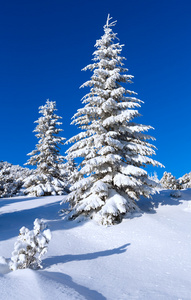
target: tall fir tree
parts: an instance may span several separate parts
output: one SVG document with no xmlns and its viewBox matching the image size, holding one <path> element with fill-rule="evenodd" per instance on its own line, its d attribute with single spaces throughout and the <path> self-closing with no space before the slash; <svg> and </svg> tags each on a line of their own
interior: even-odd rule
<svg viewBox="0 0 191 300">
<path fill-rule="evenodd" d="M 122 47 L 117 40 L 117 34 L 113 32 L 112 27 L 116 25 L 116 21 L 110 22 L 112 18 L 108 15 L 107 21 L 104 27 L 104 34 L 100 39 L 96 41 L 93 62 L 83 69 L 93 71 L 91 79 L 83 84 L 82 87 L 90 87 L 90 92 L 82 98 L 83 108 L 79 109 L 73 118 L 72 124 L 76 125 L 81 129 L 80 133 L 67 141 L 74 144 L 68 149 L 67 154 L 70 159 L 81 158 L 81 162 L 77 171 L 72 175 L 72 181 L 71 192 L 67 198 L 71 205 L 71 218 L 75 218 L 82 214 L 88 215 L 95 218 L 99 223 L 106 224 L 113 224 L 121 220 L 123 215 L 128 212 L 137 210 L 136 202 L 141 195 L 148 197 L 155 192 L 156 183 L 148 178 L 146 170 L 144 168 L 146 165 L 163 166 L 159 163 L 148 156 L 155 154 L 154 146 L 146 140 L 154 138 L 144 133 L 153 127 L 135 123 L 132 120 L 136 117 L 140 116 L 138 109 L 143 102 L 135 97 L 135 92 L 125 88 L 125 83 L 132 83 L 133 76 L 126 74 L 128 69 L 124 68 L 123 63 L 124 57 L 121 56 Z"/>
<path fill-rule="evenodd" d="M 36 170 L 35 170 L 33 175 L 25 179 L 24 184 L 26 194 L 37 196 L 64 194 L 65 188 L 67 185 L 67 178 L 63 173 L 64 157 L 60 155 L 60 149 L 58 145 L 63 144 L 65 139 L 64 137 L 60 137 L 59 134 L 63 129 L 58 128 L 62 123 L 58 120 L 63 119 L 55 114 L 56 108 L 56 102 L 47 100 L 45 105 L 39 107 L 39 113 L 43 115 L 34 123 L 38 123 L 38 124 L 33 132 L 37 132 L 36 136 L 39 140 L 35 150 L 28 154 L 31 156 L 26 165 L 36 166 Z"/>
</svg>

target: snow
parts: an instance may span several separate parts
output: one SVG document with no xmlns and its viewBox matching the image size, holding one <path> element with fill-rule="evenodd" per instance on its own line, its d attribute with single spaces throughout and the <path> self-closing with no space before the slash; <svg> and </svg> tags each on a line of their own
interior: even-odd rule
<svg viewBox="0 0 191 300">
<path fill-rule="evenodd" d="M 170 196 L 170 190 L 162 191 L 158 194 L 153 196 L 152 200 L 140 198 L 139 206 L 144 213 L 126 218 L 120 224 L 107 227 L 98 225 L 94 221 L 90 220 L 79 222 L 62 219 L 58 212 L 62 207 L 60 203 L 64 196 L 53 196 L 37 198 L 27 197 L 4 198 L 0 199 L 0 293 L 2 300 L 39 300 L 48 299 L 69 300 L 107 300 L 148 299 L 155 300 L 159 299 L 164 300 L 191 299 L 191 251 L 191 189 L 181 190 L 181 197 L 175 198 Z M 7 262 L 10 258 L 20 230 L 25 225 L 30 231 L 36 218 L 42 219 L 48 226 L 52 234 L 52 238 L 50 242 L 48 251 L 42 259 L 43 269 L 39 270 L 23 269 L 25 270 L 10 271 L 7 266 Z"/>
</svg>

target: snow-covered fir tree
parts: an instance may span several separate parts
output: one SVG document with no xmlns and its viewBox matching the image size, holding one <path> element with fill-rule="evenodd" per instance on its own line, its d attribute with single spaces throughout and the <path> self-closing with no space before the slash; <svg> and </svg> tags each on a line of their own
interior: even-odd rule
<svg viewBox="0 0 191 300">
<path fill-rule="evenodd" d="M 160 181 L 161 186 L 165 189 L 169 189 L 176 190 L 180 188 L 180 185 L 177 179 L 169 172 L 164 172 L 163 176 Z"/>
<path fill-rule="evenodd" d="M 189 173 L 187 173 L 183 176 L 178 179 L 178 182 L 180 186 L 180 190 L 181 189 L 191 188 L 191 172 Z"/>
<path fill-rule="evenodd" d="M 30 195 L 39 196 L 49 195 L 64 194 L 65 192 L 65 188 L 67 185 L 67 177 L 63 171 L 64 157 L 60 155 L 60 150 L 59 145 L 64 143 L 65 138 L 59 136 L 59 133 L 63 130 L 58 127 L 62 124 L 60 121 L 61 117 L 55 114 L 56 108 L 56 102 L 47 100 L 45 105 L 39 107 L 39 113 L 43 115 L 34 123 L 38 123 L 38 124 L 33 132 L 37 132 L 36 136 L 39 140 L 35 150 L 28 154 L 31 156 L 25 165 L 31 165 L 36 167 L 34 174 L 25 180 L 24 185 L 26 189 L 25 193 Z"/>
<path fill-rule="evenodd" d="M 73 181 L 73 177 L 75 173 L 76 171 L 77 173 L 77 165 L 75 161 L 73 160 L 75 159 L 70 159 L 70 157 L 68 156 L 66 156 L 66 162 L 63 166 L 63 172 L 65 175 L 66 176 L 68 185 L 66 186 L 66 190 L 69 194 L 70 190 L 70 188 Z"/>
<path fill-rule="evenodd" d="M 33 171 L 34 170 L 29 170 L 28 168 L 24 168 L 18 165 L 11 165 L 13 164 L 7 162 L 1 161 L 0 164 L 0 197 L 11 197 L 17 195 L 21 195 L 22 193 L 22 188 L 24 181 L 24 179 L 31 175 Z"/>
<path fill-rule="evenodd" d="M 42 268 L 41 259 L 42 255 L 47 254 L 48 245 L 51 239 L 51 233 L 49 229 L 46 229 L 46 226 L 42 220 L 36 219 L 35 218 L 33 231 L 28 229 L 29 228 L 23 227 L 20 229 L 20 233 L 16 242 L 15 241 L 14 249 L 9 266 L 11 270 L 16 271 L 14 270 L 21 269 L 30 268 L 35 269 Z"/>
<path fill-rule="evenodd" d="M 113 32 L 112 28 L 117 23 L 112 21 L 109 15 L 106 24 L 104 27 L 104 34 L 95 44 L 96 50 L 94 53 L 93 63 L 82 69 L 94 71 L 91 79 L 84 83 L 82 87 L 90 87 L 90 92 L 83 97 L 82 102 L 85 106 L 78 110 L 73 119 L 72 124 L 77 125 L 81 129 L 80 133 L 67 141 L 74 144 L 68 149 L 67 154 L 70 159 L 81 158 L 81 162 L 77 171 L 73 174 L 72 179 L 71 193 L 67 197 L 72 209 L 70 217 L 75 218 L 82 214 L 94 217 L 100 224 L 113 224 L 121 220 L 123 215 L 130 211 L 138 210 L 136 202 L 141 195 L 148 197 L 155 192 L 154 188 L 157 184 L 149 179 L 146 171 L 143 167 L 147 165 L 162 166 L 162 165 L 148 156 L 155 154 L 154 146 L 146 140 L 154 138 L 144 133 L 153 127 L 139 124 L 132 122 L 134 118 L 140 116 L 138 109 L 143 102 L 135 97 L 135 92 L 125 88 L 125 83 L 131 83 L 133 76 L 127 74 L 128 70 L 123 67 L 123 63 L 124 57 L 121 56 L 122 47 L 117 40 L 117 34 Z"/>
<path fill-rule="evenodd" d="M 157 183 L 159 183 L 158 175 L 155 171 L 152 175 L 152 172 L 149 176 L 148 174 L 148 178 L 156 182 Z"/>
</svg>

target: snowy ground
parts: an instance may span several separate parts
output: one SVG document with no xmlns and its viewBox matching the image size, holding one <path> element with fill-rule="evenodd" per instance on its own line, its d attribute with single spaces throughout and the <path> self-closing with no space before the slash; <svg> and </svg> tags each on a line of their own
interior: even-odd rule
<svg viewBox="0 0 191 300">
<path fill-rule="evenodd" d="M 150 300 L 164 299 L 191 299 L 191 190 L 181 191 L 181 197 L 177 199 L 172 198 L 169 191 L 163 191 L 158 195 L 154 196 L 152 205 L 149 200 L 141 200 L 139 204 L 144 212 L 142 216 L 124 220 L 121 224 L 109 227 L 100 226 L 91 221 L 78 223 L 73 221 L 61 220 L 59 213 L 61 196 L 54 197 L 30 198 L 25 197 L 0 199 L 0 256 L 9 259 L 20 228 L 25 226 L 32 230 L 34 218 L 43 218 L 48 224 L 52 232 L 52 239 L 50 243 L 49 250 L 43 260 L 43 269 L 36 271 L 28 269 L 9 272 L 2 258 L 0 260 L 0 298 L 4 300 L 39 300 L 43 299 L 72 300 L 76 299 L 109 300 L 145 299 Z"/>
</svg>

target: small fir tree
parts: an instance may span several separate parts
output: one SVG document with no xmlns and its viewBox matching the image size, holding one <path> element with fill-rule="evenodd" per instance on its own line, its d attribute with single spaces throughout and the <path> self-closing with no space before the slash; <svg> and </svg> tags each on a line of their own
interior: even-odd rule
<svg viewBox="0 0 191 300">
<path fill-rule="evenodd" d="M 67 184 L 67 180 L 66 175 L 63 171 L 63 167 L 64 157 L 60 155 L 60 149 L 58 145 L 63 144 L 64 138 L 59 136 L 59 133 L 63 130 L 57 127 L 62 124 L 59 120 L 62 118 L 55 114 L 56 108 L 56 102 L 51 101 L 47 100 L 44 106 L 39 107 L 39 112 L 43 115 L 34 123 L 38 123 L 38 124 L 33 132 L 37 132 L 36 136 L 39 140 L 35 150 L 28 154 L 32 157 L 27 161 L 26 165 L 36 166 L 36 171 L 35 169 L 34 174 L 25 180 L 24 185 L 26 189 L 26 194 L 37 196 L 41 196 L 61 194 L 65 193 L 65 187 Z"/>
<path fill-rule="evenodd" d="M 132 121 L 135 117 L 140 116 L 138 110 L 142 101 L 135 97 L 135 92 L 125 88 L 125 83 L 131 83 L 133 76 L 126 74 L 128 70 L 123 67 L 123 63 L 124 57 L 121 56 L 122 46 L 116 40 L 118 35 L 112 31 L 112 27 L 115 26 L 116 22 L 110 22 L 112 18 L 108 16 L 106 24 L 104 27 L 104 35 L 96 42 L 93 63 L 82 69 L 94 71 L 91 79 L 84 83 L 82 87 L 90 87 L 90 92 L 82 98 L 82 102 L 85 106 L 78 110 L 73 119 L 72 124 L 77 125 L 81 129 L 80 133 L 70 139 L 67 143 L 74 143 L 67 151 L 68 159 L 82 158 L 78 170 L 73 173 L 71 191 L 67 198 L 71 205 L 72 211 L 70 217 L 75 218 L 81 214 L 88 215 L 97 219 L 97 221 L 103 224 L 112 224 L 119 221 L 126 212 L 138 210 L 135 202 L 141 195 L 148 197 L 155 192 L 154 188 L 157 184 L 148 178 L 146 170 L 142 169 L 147 165 L 162 166 L 162 165 L 148 156 L 155 154 L 154 146 L 146 140 L 154 138 L 142 132 L 147 131 L 153 127 L 139 124 Z"/>
<path fill-rule="evenodd" d="M 23 269 L 28 268 L 35 269 L 42 268 L 41 259 L 42 255 L 47 254 L 48 245 L 51 239 L 51 233 L 49 229 L 47 229 L 43 221 L 35 218 L 34 225 L 34 229 L 30 231 L 28 228 L 24 227 L 20 228 L 20 233 L 16 242 L 15 241 L 14 249 L 9 266 L 11 270 Z"/>
<path fill-rule="evenodd" d="M 0 197 L 10 197 L 18 195 L 22 195 L 22 187 L 25 179 L 33 173 L 33 171 L 26 168 L 21 167 L 18 165 L 13 165 L 10 163 L 1 161 L 0 164 Z"/>
<path fill-rule="evenodd" d="M 170 189 L 175 190 L 179 189 L 180 186 L 178 180 L 169 172 L 164 172 L 163 176 L 160 181 L 161 186 L 165 189 Z"/>
<path fill-rule="evenodd" d="M 187 174 L 186 174 L 178 179 L 178 182 L 181 190 L 182 189 L 191 188 L 191 172 Z"/>
<path fill-rule="evenodd" d="M 152 175 L 151 173 L 148 177 L 150 177 L 148 178 L 156 182 L 157 183 L 159 183 L 160 180 L 158 179 L 158 175 L 155 171 Z"/>
</svg>

